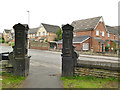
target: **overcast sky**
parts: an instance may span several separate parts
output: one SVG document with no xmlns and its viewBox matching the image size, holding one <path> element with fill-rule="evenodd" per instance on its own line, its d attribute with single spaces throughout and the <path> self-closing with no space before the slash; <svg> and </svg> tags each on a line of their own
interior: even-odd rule
<svg viewBox="0 0 120 90">
<path fill-rule="evenodd" d="M 40 26 L 40 23 L 43 23 L 57 25 L 62 26 L 60 25 L 69 23 L 70 24 L 75 20 L 85 19 L 94 17 L 103 16 L 103 18 L 105 22 L 106 25 L 117 26 L 118 24 L 118 4 L 119 0 L 1 0 L 0 3 L 0 32 L 2 32 L 4 28 L 5 29 L 10 29 L 12 28 L 14 24 L 20 23 L 27 24 L 28 22 L 28 14 L 27 12 L 29 9 L 30 13 L 30 26 L 28 27 L 32 28 Z"/>
</svg>

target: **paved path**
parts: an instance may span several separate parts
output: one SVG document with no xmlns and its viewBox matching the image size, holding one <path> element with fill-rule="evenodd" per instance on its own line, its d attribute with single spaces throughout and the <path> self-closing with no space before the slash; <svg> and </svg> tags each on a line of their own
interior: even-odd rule
<svg viewBox="0 0 120 90">
<path fill-rule="evenodd" d="M 61 72 L 61 57 L 59 53 L 54 53 L 54 54 L 50 52 L 46 51 L 36 50 L 31 49 L 29 52 L 32 57 L 31 56 L 30 67 L 30 71 L 29 75 L 24 82 L 20 87 L 23 88 L 63 88 L 62 81 L 60 80 Z"/>
<path fill-rule="evenodd" d="M 116 57 L 112 57 L 104 56 L 92 55 L 84 55 L 80 54 L 80 57 L 84 57 L 95 58 L 100 59 L 113 60 L 118 60 L 120 58 Z"/>
</svg>

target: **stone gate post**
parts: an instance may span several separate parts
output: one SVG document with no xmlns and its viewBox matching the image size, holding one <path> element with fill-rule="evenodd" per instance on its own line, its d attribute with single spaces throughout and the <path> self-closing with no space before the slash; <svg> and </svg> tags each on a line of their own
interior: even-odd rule
<svg viewBox="0 0 120 90">
<path fill-rule="evenodd" d="M 13 74 L 16 75 L 23 76 L 27 76 L 29 71 L 29 59 L 27 51 L 28 49 L 27 50 L 27 45 L 28 39 L 27 41 L 28 30 L 29 28 L 27 24 L 21 24 L 19 23 L 13 26 L 15 33 L 15 45 L 13 49 L 13 58 L 12 62 L 14 62 L 13 65 L 14 70 Z"/>
<path fill-rule="evenodd" d="M 73 53 L 72 46 L 73 32 L 73 27 L 71 25 L 67 24 L 68 25 L 64 25 L 62 28 L 63 32 L 62 40 L 63 38 L 62 45 L 63 43 L 62 56 L 62 76 L 73 76 L 74 70 L 74 62 L 72 56 L 72 51 Z"/>
</svg>

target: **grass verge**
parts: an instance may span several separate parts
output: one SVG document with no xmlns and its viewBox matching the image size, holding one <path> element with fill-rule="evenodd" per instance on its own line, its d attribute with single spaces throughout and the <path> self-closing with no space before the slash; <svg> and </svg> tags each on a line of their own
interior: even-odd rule
<svg viewBox="0 0 120 90">
<path fill-rule="evenodd" d="M 120 80 L 113 78 L 98 78 L 91 76 L 78 76 L 76 77 L 61 77 L 62 80 L 65 88 L 118 88 L 118 85 L 120 85 Z"/>
<path fill-rule="evenodd" d="M 20 84 L 21 84 L 24 79 L 25 81 L 25 77 L 17 76 L 13 75 L 9 73 L 2 73 L 2 88 L 18 88 Z"/>
</svg>

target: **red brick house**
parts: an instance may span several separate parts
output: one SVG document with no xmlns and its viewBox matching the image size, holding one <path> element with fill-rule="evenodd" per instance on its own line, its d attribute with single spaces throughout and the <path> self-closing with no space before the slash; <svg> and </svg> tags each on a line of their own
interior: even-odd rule
<svg viewBox="0 0 120 90">
<path fill-rule="evenodd" d="M 2 33 L 0 33 L 0 39 L 2 37 Z"/>
<path fill-rule="evenodd" d="M 113 40 L 116 38 L 117 40 L 118 36 L 117 29 L 115 29 L 115 27 L 112 29 L 108 28 L 104 23 L 103 17 L 101 15 L 100 17 L 96 17 L 92 18 L 79 20 L 73 21 L 71 25 L 74 27 L 74 33 L 73 31 L 74 36 L 73 40 L 73 44 L 76 48 L 76 50 L 93 50 L 95 52 L 105 52 L 105 46 L 107 45 L 106 42 L 108 43 L 108 39 L 110 44 L 111 41 L 115 41 Z M 58 44 L 58 47 L 61 48 L 61 46 L 62 45 Z M 113 35 L 115 36 L 115 38 L 112 37 L 110 36 Z M 88 40 L 87 38 L 82 38 L 85 37 L 86 37 L 89 36 Z M 77 37 L 77 44 L 75 41 Z M 109 46 L 112 46 L 112 42 L 111 45 Z"/>
<path fill-rule="evenodd" d="M 110 46 L 110 52 L 114 52 L 116 47 L 117 49 L 118 47 L 119 36 L 118 31 L 118 26 L 111 27 L 111 26 L 106 25 L 106 27 L 108 31 L 108 35 L 107 36 L 108 38 L 106 40 L 106 46 Z M 115 44 L 117 45 L 114 45 Z"/>
</svg>

